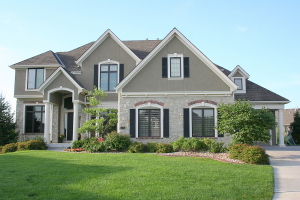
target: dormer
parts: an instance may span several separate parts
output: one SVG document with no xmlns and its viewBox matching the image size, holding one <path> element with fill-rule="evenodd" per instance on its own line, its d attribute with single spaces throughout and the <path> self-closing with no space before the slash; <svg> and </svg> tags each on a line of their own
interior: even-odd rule
<svg viewBox="0 0 300 200">
<path fill-rule="evenodd" d="M 243 68 L 238 65 L 234 68 L 234 69 L 228 76 L 238 87 L 236 91 L 236 93 L 246 93 L 246 81 L 250 76 Z"/>
</svg>

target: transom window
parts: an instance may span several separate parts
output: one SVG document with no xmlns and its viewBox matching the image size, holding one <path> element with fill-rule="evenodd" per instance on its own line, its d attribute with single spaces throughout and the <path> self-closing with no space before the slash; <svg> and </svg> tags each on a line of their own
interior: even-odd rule
<svg viewBox="0 0 300 200">
<path fill-rule="evenodd" d="M 179 57 L 171 57 L 170 60 L 170 77 L 181 77 L 181 58 Z"/>
<path fill-rule="evenodd" d="M 118 69 L 118 65 L 116 64 L 104 64 L 100 65 L 100 88 L 105 91 L 114 91 L 115 86 L 116 86 L 118 81 L 117 77 L 118 73 L 117 74 Z"/>
<path fill-rule="evenodd" d="M 32 69 L 28 69 L 27 84 L 27 89 L 37 89 L 44 81 L 44 69 L 42 68 L 30 68 Z"/>
<path fill-rule="evenodd" d="M 160 109 L 139 109 L 138 112 L 138 126 L 139 132 L 138 130 L 139 137 L 160 137 L 161 133 L 160 127 L 161 129 L 161 124 Z"/>
<path fill-rule="evenodd" d="M 240 90 L 243 90 L 243 82 L 242 78 L 234 78 L 234 83 L 239 87 L 236 89 Z"/>
<path fill-rule="evenodd" d="M 44 114 L 45 116 L 44 110 L 44 106 L 26 106 L 25 109 L 25 133 L 44 133 Z"/>
<path fill-rule="evenodd" d="M 210 108 L 195 108 L 193 109 L 192 110 L 192 136 L 195 137 L 213 137 L 215 136 L 214 123 L 214 109 Z"/>
</svg>

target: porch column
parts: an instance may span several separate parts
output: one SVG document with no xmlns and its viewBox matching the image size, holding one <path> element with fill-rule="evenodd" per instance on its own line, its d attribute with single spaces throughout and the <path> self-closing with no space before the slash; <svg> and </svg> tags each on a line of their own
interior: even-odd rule
<svg viewBox="0 0 300 200">
<path fill-rule="evenodd" d="M 79 116 L 79 112 L 78 114 L 79 107 L 79 103 L 77 102 L 73 102 L 73 114 L 74 112 L 73 121 L 73 141 L 77 141 L 78 139 L 78 132 L 77 132 L 79 121 L 78 122 Z"/>
<path fill-rule="evenodd" d="M 283 119 L 283 109 L 279 109 L 278 112 L 279 129 L 279 147 L 285 147 L 286 145 L 284 143 L 284 134 Z"/>
<path fill-rule="evenodd" d="M 50 130 L 50 103 L 48 102 L 46 103 L 45 104 L 45 120 L 44 133 L 44 137 L 46 141 L 47 144 L 51 143 L 50 142 L 50 134 L 49 136 Z"/>
</svg>

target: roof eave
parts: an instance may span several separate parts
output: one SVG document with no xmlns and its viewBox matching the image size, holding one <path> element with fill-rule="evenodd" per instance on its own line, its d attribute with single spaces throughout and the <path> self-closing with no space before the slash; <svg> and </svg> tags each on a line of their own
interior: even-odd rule
<svg viewBox="0 0 300 200">
<path fill-rule="evenodd" d="M 35 67 L 51 68 L 57 68 L 63 65 L 57 64 L 54 65 L 13 65 L 9 66 L 10 68 L 15 69 L 24 69 L 33 67 L 37 68 Z"/>
</svg>

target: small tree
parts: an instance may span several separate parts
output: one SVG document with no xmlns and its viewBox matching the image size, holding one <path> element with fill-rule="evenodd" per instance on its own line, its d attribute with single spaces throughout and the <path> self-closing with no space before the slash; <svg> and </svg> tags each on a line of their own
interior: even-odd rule
<svg viewBox="0 0 300 200">
<path fill-rule="evenodd" d="M 18 132 L 16 132 L 16 124 L 13 119 L 13 115 L 11 112 L 11 108 L 9 104 L 5 99 L 1 93 L 0 96 L 0 146 L 11 143 L 16 142 L 18 138 Z"/>
<path fill-rule="evenodd" d="M 91 133 L 99 133 L 102 138 L 105 134 L 106 134 L 116 129 L 117 119 L 117 110 L 115 109 L 104 109 L 101 105 L 101 99 L 102 99 L 108 95 L 102 90 L 100 90 L 95 87 L 94 86 L 94 90 L 88 92 L 89 97 L 87 98 L 90 102 L 90 106 L 94 106 L 92 107 L 83 109 L 83 112 L 95 117 L 96 118 L 87 121 L 78 129 L 78 133 L 82 133 L 86 132 Z"/>
<path fill-rule="evenodd" d="M 294 115 L 294 123 L 293 121 L 290 125 L 293 127 L 292 136 L 292 137 L 296 144 L 300 144 L 300 114 L 298 110 L 297 110 Z"/>
<path fill-rule="evenodd" d="M 275 124 L 275 117 L 272 112 L 265 108 L 258 110 L 254 109 L 250 103 L 237 100 L 235 104 L 221 104 L 218 109 L 219 113 L 219 118 L 217 128 L 220 134 L 225 134 L 232 135 L 233 143 L 251 144 L 252 145 L 254 141 L 261 141 L 265 143 L 269 141 L 271 137 L 269 131 L 269 130 L 274 128 Z"/>
</svg>

